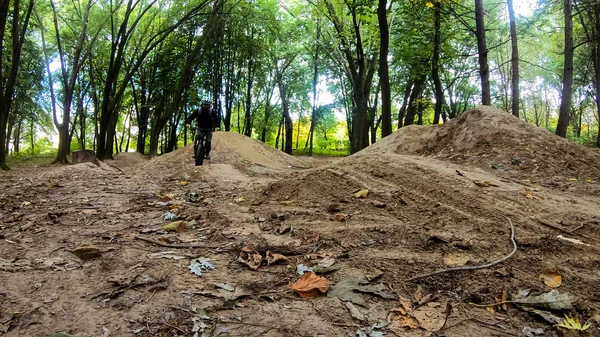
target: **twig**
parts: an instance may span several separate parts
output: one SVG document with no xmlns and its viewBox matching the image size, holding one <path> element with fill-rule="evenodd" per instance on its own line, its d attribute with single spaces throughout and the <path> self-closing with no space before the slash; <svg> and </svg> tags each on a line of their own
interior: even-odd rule
<svg viewBox="0 0 600 337">
<path fill-rule="evenodd" d="M 510 239 L 513 246 L 513 250 L 507 255 L 500 259 L 490 263 L 484 265 L 474 266 L 468 266 L 458 267 L 440 270 L 430 273 L 420 274 L 408 279 L 408 281 L 412 281 L 423 278 L 441 274 L 443 273 L 461 271 L 467 271 L 478 270 L 492 267 L 501 263 L 505 261 L 511 257 L 516 253 L 517 249 L 517 245 L 515 239 L 515 235 L 514 226 L 511 220 L 507 217 L 511 227 L 511 235 Z"/>
<path fill-rule="evenodd" d="M 202 244 L 176 244 L 164 243 L 157 240 L 137 236 L 136 239 L 152 243 L 159 246 L 171 248 L 209 248 L 214 249 L 220 247 L 214 246 L 210 246 Z"/>
<path fill-rule="evenodd" d="M 551 223 L 545 220 L 538 219 L 538 222 L 543 225 L 549 227 L 553 229 L 558 230 L 567 234 L 574 234 L 570 231 L 565 229 Z M 580 233 L 581 234 L 577 234 L 578 236 L 583 237 L 589 240 L 594 241 L 597 243 L 600 243 L 600 241 L 588 235 Z"/>
</svg>

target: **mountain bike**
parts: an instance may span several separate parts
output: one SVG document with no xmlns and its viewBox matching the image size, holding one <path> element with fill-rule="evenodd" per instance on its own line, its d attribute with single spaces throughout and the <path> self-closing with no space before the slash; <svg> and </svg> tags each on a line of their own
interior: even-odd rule
<svg viewBox="0 0 600 337">
<path fill-rule="evenodd" d="M 195 164 L 196 166 L 203 165 L 203 161 L 209 158 L 206 158 L 206 143 L 208 135 L 211 130 L 209 129 L 199 129 L 199 131 L 194 144 Z"/>
</svg>

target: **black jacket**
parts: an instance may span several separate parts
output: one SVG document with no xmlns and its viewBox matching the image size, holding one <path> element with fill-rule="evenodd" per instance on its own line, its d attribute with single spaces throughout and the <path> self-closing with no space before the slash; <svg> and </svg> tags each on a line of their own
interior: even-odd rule
<svg viewBox="0 0 600 337">
<path fill-rule="evenodd" d="M 186 124 L 189 124 L 193 119 L 197 119 L 197 127 L 201 129 L 209 129 L 213 130 L 217 127 L 219 127 L 220 121 L 218 114 L 211 108 L 205 109 L 200 108 L 195 110 L 186 120 Z"/>
</svg>

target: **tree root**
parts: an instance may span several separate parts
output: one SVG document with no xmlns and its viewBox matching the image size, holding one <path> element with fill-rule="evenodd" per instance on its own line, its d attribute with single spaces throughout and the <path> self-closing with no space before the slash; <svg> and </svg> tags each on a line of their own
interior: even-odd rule
<svg viewBox="0 0 600 337">
<path fill-rule="evenodd" d="M 518 247 L 515 240 L 515 235 L 514 226 L 511 220 L 507 216 L 507 220 L 508 220 L 511 227 L 511 235 L 510 239 L 513 246 L 513 250 L 507 255 L 500 259 L 484 265 L 474 266 L 468 266 L 458 267 L 440 270 L 429 273 L 421 274 L 415 276 L 408 279 L 408 281 L 412 281 L 427 277 L 441 274 L 450 272 L 463 271 L 467 271 L 478 270 L 492 267 L 501 263 L 505 261 L 511 257 L 516 253 Z"/>
</svg>

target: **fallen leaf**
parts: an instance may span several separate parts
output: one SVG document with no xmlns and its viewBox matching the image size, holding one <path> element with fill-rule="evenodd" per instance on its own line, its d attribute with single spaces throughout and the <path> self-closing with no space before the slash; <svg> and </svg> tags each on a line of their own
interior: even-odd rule
<svg viewBox="0 0 600 337">
<path fill-rule="evenodd" d="M 157 196 L 160 200 L 164 202 L 169 201 L 170 201 L 174 198 L 174 194 L 171 193 L 167 194 L 163 194 L 165 193 L 157 195 Z"/>
<path fill-rule="evenodd" d="M 445 313 L 441 312 L 436 308 L 430 307 L 421 307 L 411 313 L 411 316 L 415 318 L 418 322 L 421 328 L 431 332 L 439 331 L 443 326 L 445 322 Z"/>
<path fill-rule="evenodd" d="M 245 201 L 245 198 L 243 197 L 239 197 L 241 198 L 238 198 L 234 200 L 236 203 L 240 203 Z"/>
<path fill-rule="evenodd" d="M 367 189 L 364 189 L 360 190 L 354 194 L 354 197 L 359 198 L 367 198 L 367 197 L 369 194 L 369 190 Z"/>
<path fill-rule="evenodd" d="M 346 278 L 337 283 L 338 284 L 333 285 L 327 295 L 328 297 L 337 298 L 344 302 L 351 302 L 358 305 L 363 306 L 367 305 L 363 295 L 354 291 L 361 281 L 353 278 Z"/>
<path fill-rule="evenodd" d="M 163 226 L 163 229 L 168 232 L 169 231 L 186 232 L 187 230 L 187 223 L 184 221 L 183 221 L 179 220 L 181 221 L 177 221 L 169 223 Z"/>
<path fill-rule="evenodd" d="M 500 186 L 490 181 L 474 180 L 473 183 L 478 186 L 481 187 L 498 187 Z"/>
<path fill-rule="evenodd" d="M 78 257 L 83 260 L 87 260 L 95 258 L 99 258 L 101 256 L 101 252 L 96 246 L 92 245 L 87 245 L 83 246 L 79 246 L 74 249 L 73 249 L 72 253 Z"/>
<path fill-rule="evenodd" d="M 346 221 L 346 215 L 341 213 L 337 214 L 336 215 L 336 219 L 341 222 Z"/>
<path fill-rule="evenodd" d="M 310 298 L 315 297 L 321 294 L 325 294 L 329 288 L 329 282 L 326 278 L 317 276 L 314 272 L 308 272 L 303 274 L 299 280 L 291 285 L 291 289 L 299 294 L 303 298 Z"/>
<path fill-rule="evenodd" d="M 419 329 L 419 322 L 415 318 L 407 316 L 402 316 L 398 318 L 400 319 L 392 320 L 387 328 L 398 336 L 402 336 L 406 334 L 405 328 L 415 329 Z"/>
<path fill-rule="evenodd" d="M 319 263 L 318 261 L 318 266 L 320 267 L 327 268 L 332 266 L 336 262 L 335 258 L 331 257 L 324 257 Z"/>
<path fill-rule="evenodd" d="M 260 266 L 262 262 L 262 257 L 260 253 L 247 246 L 241 249 L 238 259 L 238 262 L 247 265 L 250 269 L 257 270 Z"/>
<path fill-rule="evenodd" d="M 578 317 L 573 318 L 569 317 L 571 316 L 565 315 L 565 321 L 560 324 L 557 326 L 571 330 L 584 331 L 590 328 L 592 324 L 588 321 L 582 326 Z"/>
<path fill-rule="evenodd" d="M 568 293 L 560 293 L 556 290 L 552 290 L 552 291 L 535 296 L 530 296 L 525 298 L 513 300 L 513 302 L 523 305 L 541 309 L 554 310 L 569 310 L 573 308 L 573 304 L 577 301 L 577 297 L 574 296 Z"/>
<path fill-rule="evenodd" d="M 180 184 L 181 186 L 185 186 L 191 183 L 187 181 L 181 181 Z"/>
<path fill-rule="evenodd" d="M 569 181 L 577 181 L 578 179 L 573 177 L 569 177 L 568 180 Z"/>
<path fill-rule="evenodd" d="M 521 191 L 521 194 L 525 196 L 529 199 L 533 199 L 538 200 L 544 199 L 540 196 L 536 195 L 534 195 L 532 190 L 524 186 L 523 191 Z"/>
<path fill-rule="evenodd" d="M 461 254 L 457 254 L 456 253 L 452 254 L 448 254 L 443 257 L 443 261 L 446 266 L 451 267 L 462 266 L 466 265 L 469 260 L 469 256 Z"/>
<path fill-rule="evenodd" d="M 592 178 L 587 178 L 586 181 L 586 183 L 592 183 Z"/>
<path fill-rule="evenodd" d="M 557 288 L 561 286 L 562 282 L 562 276 L 558 272 L 550 270 L 544 270 L 542 274 L 539 275 L 539 280 L 544 282 L 548 287 L 553 288 Z"/>
<path fill-rule="evenodd" d="M 272 253 L 269 251 L 266 252 L 266 257 L 267 265 L 275 264 L 279 263 L 283 264 L 287 264 L 288 260 L 288 258 L 282 254 Z"/>
<path fill-rule="evenodd" d="M 350 302 L 344 302 L 345 306 L 348 310 L 349 311 L 351 316 L 356 319 L 360 321 L 364 321 L 365 319 L 365 317 L 355 305 Z"/>
<path fill-rule="evenodd" d="M 495 296 L 495 300 L 498 305 L 498 311 L 503 310 L 506 312 L 508 311 L 507 297 L 507 293 L 504 289 L 503 292 L 500 294 Z"/>
</svg>

